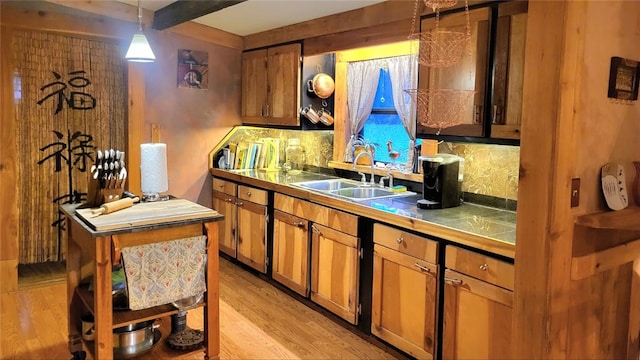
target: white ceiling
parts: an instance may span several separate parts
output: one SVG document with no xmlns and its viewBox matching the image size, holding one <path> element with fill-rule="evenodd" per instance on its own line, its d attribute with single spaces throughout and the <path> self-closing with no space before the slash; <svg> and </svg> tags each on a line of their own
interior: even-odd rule
<svg viewBox="0 0 640 360">
<path fill-rule="evenodd" d="M 192 21 L 238 35 L 244 36 L 322 17 L 373 5 L 387 0 L 247 0 L 247 1 L 225 8 L 221 10 L 193 20 Z M 148 10 L 156 11 L 174 2 L 174 0 L 140 0 L 141 7 Z M 118 1 L 137 6 L 137 0 L 120 0 Z"/>
</svg>

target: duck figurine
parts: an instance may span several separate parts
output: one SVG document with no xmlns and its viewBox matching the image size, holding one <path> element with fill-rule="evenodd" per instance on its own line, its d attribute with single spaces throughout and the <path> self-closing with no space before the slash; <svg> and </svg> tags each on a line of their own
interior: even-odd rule
<svg viewBox="0 0 640 360">
<path fill-rule="evenodd" d="M 393 150 L 392 145 L 392 141 L 387 141 L 388 156 L 392 161 L 392 163 L 395 163 L 395 160 L 400 156 L 400 152 Z"/>
</svg>

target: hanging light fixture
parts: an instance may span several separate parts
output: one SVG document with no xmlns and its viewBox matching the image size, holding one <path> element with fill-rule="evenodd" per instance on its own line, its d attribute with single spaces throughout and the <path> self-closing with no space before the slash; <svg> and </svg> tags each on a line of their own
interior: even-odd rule
<svg viewBox="0 0 640 360">
<path fill-rule="evenodd" d="M 140 0 L 138 0 L 138 26 L 139 32 L 134 35 L 130 44 L 127 52 L 125 57 L 128 61 L 137 62 L 155 62 L 155 56 L 145 36 L 142 31 L 142 9 L 140 5 Z"/>
</svg>

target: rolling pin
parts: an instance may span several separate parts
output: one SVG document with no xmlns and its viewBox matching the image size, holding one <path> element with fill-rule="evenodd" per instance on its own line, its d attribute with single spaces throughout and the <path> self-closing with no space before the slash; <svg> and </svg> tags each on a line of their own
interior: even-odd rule
<svg viewBox="0 0 640 360">
<path fill-rule="evenodd" d="M 132 203 L 139 201 L 138 196 L 133 198 L 125 198 L 121 199 L 108 203 L 102 204 L 99 208 L 92 210 L 92 214 L 96 215 L 106 214 L 130 207 L 134 204 Z"/>
</svg>

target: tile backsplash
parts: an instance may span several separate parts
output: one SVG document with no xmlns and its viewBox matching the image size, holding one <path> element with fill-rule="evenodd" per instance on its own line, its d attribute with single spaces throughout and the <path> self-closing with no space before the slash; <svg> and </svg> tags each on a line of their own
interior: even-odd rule
<svg viewBox="0 0 640 360">
<path fill-rule="evenodd" d="M 438 145 L 438 152 L 458 155 L 465 159 L 463 189 L 465 193 L 475 194 L 510 200 L 517 200 L 518 190 L 519 162 L 520 150 L 519 146 L 443 142 Z M 333 130 L 321 130 L 307 131 L 240 126 L 235 128 L 225 142 L 250 142 L 262 138 L 280 138 L 281 161 L 284 161 L 284 151 L 289 138 L 299 138 L 305 153 L 307 165 L 319 167 L 327 167 L 328 162 L 332 160 L 333 150 Z"/>
<path fill-rule="evenodd" d="M 518 192 L 520 147 L 518 146 L 442 142 L 439 146 L 438 152 L 458 155 L 465 159 L 464 170 L 463 191 L 468 193 L 485 195 L 512 200 L 517 200 Z"/>
</svg>

